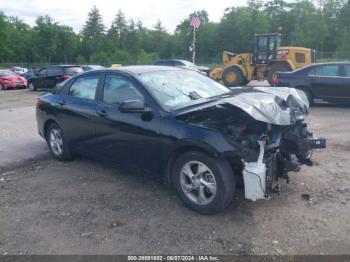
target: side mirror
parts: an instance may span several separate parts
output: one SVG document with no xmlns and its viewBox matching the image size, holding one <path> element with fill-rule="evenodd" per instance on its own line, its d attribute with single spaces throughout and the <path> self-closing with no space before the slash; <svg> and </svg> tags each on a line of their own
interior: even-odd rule
<svg viewBox="0 0 350 262">
<path fill-rule="evenodd" d="M 128 100 L 130 101 L 125 101 L 120 104 L 119 109 L 120 111 L 124 113 L 131 112 L 150 112 L 151 110 L 145 106 L 145 104 L 143 100 Z"/>
</svg>

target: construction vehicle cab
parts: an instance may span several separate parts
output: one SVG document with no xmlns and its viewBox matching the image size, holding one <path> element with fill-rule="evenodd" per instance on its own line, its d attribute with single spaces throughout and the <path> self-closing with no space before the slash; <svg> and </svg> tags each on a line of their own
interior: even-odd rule
<svg viewBox="0 0 350 262">
<path fill-rule="evenodd" d="M 253 59 L 254 64 L 269 64 L 270 61 L 276 60 L 277 53 L 276 51 L 279 46 L 280 48 L 281 40 L 281 34 L 276 33 L 274 34 L 256 34 L 255 37 L 255 49 Z"/>
<path fill-rule="evenodd" d="M 311 49 L 300 47 L 280 47 L 282 34 L 276 33 L 272 33 L 270 34 L 255 34 L 255 49 L 253 53 L 244 53 L 236 54 L 225 51 L 223 53 L 223 68 L 217 68 L 211 71 L 210 77 L 218 81 L 222 80 L 225 85 L 229 87 L 244 85 L 253 80 L 257 80 L 261 81 L 267 79 L 270 85 L 274 85 L 274 78 L 277 71 L 292 71 L 310 64 L 313 62 L 313 53 Z"/>
</svg>

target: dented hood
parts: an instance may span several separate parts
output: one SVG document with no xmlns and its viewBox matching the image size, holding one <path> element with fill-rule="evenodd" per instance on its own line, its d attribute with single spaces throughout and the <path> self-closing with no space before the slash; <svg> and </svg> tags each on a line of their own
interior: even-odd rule
<svg viewBox="0 0 350 262">
<path fill-rule="evenodd" d="M 296 120 L 308 114 L 309 104 L 307 99 L 303 92 L 292 88 L 274 87 L 258 87 L 256 88 L 242 88 L 236 89 L 231 93 L 222 96 L 214 103 L 217 105 L 230 105 L 239 108 L 248 114 L 256 120 L 277 125 L 290 125 L 295 124 Z M 182 113 L 181 115 L 194 112 L 214 105 L 212 104 L 207 106 L 203 105 L 198 108 L 193 108 Z"/>
</svg>

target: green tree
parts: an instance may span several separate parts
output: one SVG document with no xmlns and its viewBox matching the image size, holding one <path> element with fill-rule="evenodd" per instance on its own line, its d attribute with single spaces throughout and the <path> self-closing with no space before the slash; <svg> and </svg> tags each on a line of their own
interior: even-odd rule
<svg viewBox="0 0 350 262">
<path fill-rule="evenodd" d="M 125 14 L 121 11 L 123 10 L 119 9 L 114 20 L 113 21 L 111 27 L 108 31 L 108 36 L 110 40 L 114 43 L 116 47 L 121 48 L 125 48 L 126 46 L 127 31 L 128 31 L 126 19 Z"/>
<path fill-rule="evenodd" d="M 4 13 L 0 11 L 0 62 L 4 62 L 9 58 L 10 58 L 13 51 L 12 50 L 10 44 L 10 37 L 11 31 L 10 33 L 11 28 L 7 17 Z"/>
<path fill-rule="evenodd" d="M 82 54 L 87 58 L 91 56 L 92 54 L 101 52 L 102 46 L 103 46 L 104 34 L 105 29 L 100 11 L 98 10 L 96 6 L 93 6 L 93 7 L 88 14 L 88 17 L 84 25 L 83 29 L 81 33 L 82 39 Z"/>
</svg>

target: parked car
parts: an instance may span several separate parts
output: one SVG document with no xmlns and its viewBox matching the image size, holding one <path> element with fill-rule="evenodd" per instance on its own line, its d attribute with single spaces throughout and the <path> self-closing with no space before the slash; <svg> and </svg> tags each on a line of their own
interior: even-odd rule
<svg viewBox="0 0 350 262">
<path fill-rule="evenodd" d="M 6 89 L 5 90 L 9 89 L 20 88 L 27 88 L 27 81 L 24 77 L 17 75 L 14 73 L 10 71 L 6 70 L 1 70 L 0 73 L 0 90 Z"/>
<path fill-rule="evenodd" d="M 201 66 L 196 65 L 191 62 L 186 60 L 174 59 L 162 59 L 154 62 L 154 66 L 155 65 L 172 66 L 179 67 L 186 69 L 197 71 L 202 73 L 208 76 L 211 69 L 209 67 Z"/>
<path fill-rule="evenodd" d="M 160 66 L 130 66 L 117 69 L 90 71 L 73 77 L 50 93 L 40 96 L 37 102 L 36 115 L 39 133 L 46 140 L 53 156 L 60 160 L 68 160 L 77 152 L 128 166 L 135 166 L 153 175 L 158 175 L 175 188 L 179 196 L 186 206 L 201 213 L 209 214 L 218 212 L 227 207 L 234 197 L 237 180 L 244 179 L 246 198 L 254 200 L 267 197 L 278 188 L 279 179 L 288 177 L 287 171 L 299 169 L 300 164 L 312 164 L 310 157 L 312 148 L 325 148 L 325 140 L 314 138 L 303 121 L 308 111 L 308 102 L 303 93 L 294 89 L 284 88 L 237 89 L 233 91 L 205 76 L 189 70 Z"/>
<path fill-rule="evenodd" d="M 81 66 L 83 70 L 83 71 L 87 71 L 94 70 L 104 69 L 106 67 L 99 65 L 81 65 Z"/>
<path fill-rule="evenodd" d="M 350 102 L 350 63 L 324 63 L 320 64 L 314 64 L 292 72 L 278 72 L 274 81 L 276 86 L 282 86 L 293 87 L 298 89 L 304 91 L 307 96 L 310 103 L 316 98 L 331 102 Z"/>
<path fill-rule="evenodd" d="M 55 87 L 59 83 L 71 77 L 72 76 L 83 72 L 82 67 L 77 65 L 49 65 L 36 72 L 34 76 L 30 77 L 28 80 L 29 89 L 32 91 L 39 89 L 50 89 Z"/>
<path fill-rule="evenodd" d="M 17 67 L 12 67 L 11 70 L 12 72 L 18 75 L 24 76 L 23 75 L 28 72 L 28 69 L 27 68 Z"/>
</svg>

